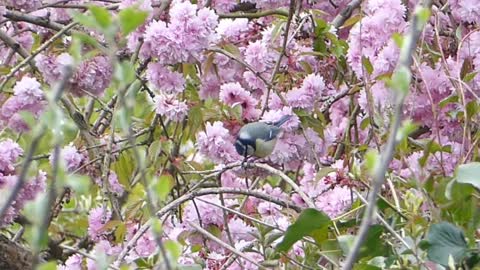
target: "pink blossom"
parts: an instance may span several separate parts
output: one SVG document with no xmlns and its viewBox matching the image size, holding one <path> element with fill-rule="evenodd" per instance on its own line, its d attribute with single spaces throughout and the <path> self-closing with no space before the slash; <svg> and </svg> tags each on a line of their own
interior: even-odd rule
<svg viewBox="0 0 480 270">
<path fill-rule="evenodd" d="M 101 239 L 103 234 L 105 233 L 104 227 L 107 222 L 111 219 L 111 213 L 109 210 L 105 209 L 101 206 L 100 207 L 94 208 L 90 210 L 88 218 L 88 234 L 91 239 L 95 241 L 97 241 Z"/>
<path fill-rule="evenodd" d="M 40 0 L 4 0 L 6 1 L 4 4 L 9 7 L 13 7 L 11 8 L 27 11 L 32 11 L 37 9 L 42 6 L 42 1 Z"/>
<path fill-rule="evenodd" d="M 149 11 L 149 12 L 153 11 L 152 2 L 151 0 L 140 0 L 142 1 L 134 0 L 122 0 L 119 5 L 119 9 L 123 9 L 131 7 L 135 7 L 143 11 Z"/>
<path fill-rule="evenodd" d="M 123 194 L 124 190 L 124 189 L 123 185 L 119 183 L 117 175 L 114 171 L 110 171 L 108 175 L 108 190 L 118 196 L 120 196 Z M 103 187 L 103 183 L 101 178 L 99 177 L 95 179 L 95 182 L 101 187 Z"/>
<path fill-rule="evenodd" d="M 219 79 L 215 74 L 209 73 L 208 74 L 202 77 L 201 80 L 201 86 L 199 91 L 199 95 L 202 100 L 205 100 L 211 98 L 215 99 L 219 97 L 219 91 L 221 84 L 220 80 Z"/>
<path fill-rule="evenodd" d="M 460 21 L 468 23 L 479 23 L 480 21 L 480 4 L 475 0 L 453 0 L 449 2 L 449 4 L 454 18 Z"/>
<path fill-rule="evenodd" d="M 287 92 L 286 99 L 290 105 L 295 108 L 303 108 L 308 110 L 312 110 L 321 97 L 322 95 L 326 94 L 325 91 L 326 90 L 325 85 L 323 78 L 319 75 L 313 74 L 309 74 L 304 80 L 300 88 L 295 88 L 291 91 Z"/>
<path fill-rule="evenodd" d="M 260 80 L 259 76 L 250 71 L 246 71 L 243 73 L 243 77 L 247 84 L 247 85 L 253 89 L 260 89 L 262 94 L 266 89 L 267 88 L 265 83 L 261 78 Z M 263 76 L 266 74 L 259 74 Z"/>
<path fill-rule="evenodd" d="M 147 68 L 147 80 L 155 86 L 159 90 L 166 93 L 171 94 L 175 94 L 179 93 L 183 91 L 185 87 L 185 80 L 181 73 L 171 71 L 160 63 L 150 63 Z"/>
<path fill-rule="evenodd" d="M 195 206 L 192 201 L 188 203 L 184 210 L 184 219 L 197 224 L 201 221 L 198 220 L 201 219 L 203 226 L 214 225 L 221 226 L 223 223 L 223 212 L 221 208 L 213 206 L 212 205 L 199 200 L 195 200 Z M 214 195 L 209 195 L 201 197 L 201 198 L 217 205 L 222 205 L 218 197 Z"/>
<path fill-rule="evenodd" d="M 378 1 L 369 1 L 366 8 L 367 14 L 360 22 L 354 25 L 350 32 L 348 40 L 349 44 L 349 50 L 347 54 L 348 61 L 353 71 L 360 77 L 366 75 L 366 71 L 363 70 L 362 61 L 362 57 L 366 57 L 371 62 L 373 66 L 381 67 L 381 64 L 375 64 L 379 53 L 390 39 L 392 34 L 396 32 L 403 32 L 406 25 L 405 21 L 403 17 L 405 13 L 405 8 L 400 0 L 396 0 Z M 395 56 L 389 60 L 394 60 Z M 385 57 L 381 60 L 384 61 Z"/>
<path fill-rule="evenodd" d="M 136 245 L 134 249 L 135 254 L 130 254 L 130 256 L 135 258 L 142 257 L 148 257 L 152 255 L 156 250 L 157 247 L 156 244 L 153 233 L 149 230 L 145 233 L 144 233 L 136 243 Z M 127 233 L 126 240 L 128 241 L 134 236 L 137 231 L 138 227 L 139 229 L 139 224 L 133 223 L 127 225 Z"/>
<path fill-rule="evenodd" d="M 83 270 L 83 256 L 78 254 L 73 254 L 75 255 L 72 255 L 66 260 L 64 265 L 61 265 L 56 268 L 59 270 Z"/>
<path fill-rule="evenodd" d="M 15 24 L 15 27 L 9 27 L 5 30 L 3 27 L 2 31 L 5 31 L 7 35 L 8 35 L 23 48 L 27 51 L 30 51 L 32 48 L 35 40 L 30 30 L 31 24 L 30 24 L 20 22 Z M 0 64 L 6 66 L 15 64 L 19 58 L 18 57 L 16 52 L 9 46 L 2 42 L 0 45 Z"/>
<path fill-rule="evenodd" d="M 43 111 L 46 102 L 44 101 L 43 92 L 40 88 L 40 84 L 36 80 L 36 79 L 25 76 L 20 81 L 15 84 L 14 89 L 14 96 L 10 97 L 2 106 L 0 112 L 0 121 L 15 131 L 20 132 L 28 131 L 29 129 L 28 125 L 24 122 L 22 118 L 18 113 L 23 112 L 21 111 L 30 112 L 37 119 Z"/>
<path fill-rule="evenodd" d="M 244 221 L 239 218 L 233 218 L 228 221 L 229 230 L 234 241 L 242 241 L 240 240 L 250 241 L 254 240 L 254 238 L 253 234 L 255 230 L 255 228 L 246 224 Z"/>
<path fill-rule="evenodd" d="M 237 4 L 237 2 L 236 1 L 228 0 L 212 0 L 211 2 L 211 6 L 218 12 L 228 12 L 232 10 Z M 204 6 L 205 5 L 207 1 L 205 0 L 201 0 L 199 1 L 198 1 L 200 5 Z"/>
<path fill-rule="evenodd" d="M 0 221 L 0 227 L 6 224 L 12 223 L 14 219 L 23 208 L 27 202 L 34 200 L 38 194 L 45 191 L 46 183 L 46 173 L 40 169 L 37 174 L 34 178 L 27 180 L 18 194 L 14 202 L 10 206 L 4 219 Z M 9 190 L 8 193 L 18 181 L 18 175 L 4 175 L 0 172 L 0 191 Z M 0 204 L 4 204 L 3 200 L 6 198 L 0 198 Z"/>
<path fill-rule="evenodd" d="M 232 106 L 241 105 L 242 109 L 242 118 L 249 120 L 253 120 L 257 118 L 260 112 L 257 108 L 256 110 L 257 101 L 252 97 L 250 93 L 245 90 L 239 83 L 226 83 L 221 86 L 220 90 L 219 99 L 227 105 Z"/>
<path fill-rule="evenodd" d="M 0 174 L 5 175 L 13 173 L 15 168 L 14 169 L 14 164 L 17 160 L 23 153 L 23 149 L 17 143 L 10 139 L 6 139 L 1 141 L 0 142 Z M 0 187 L 1 189 L 1 184 Z"/>
<path fill-rule="evenodd" d="M 188 107 L 186 103 L 178 100 L 168 95 L 159 94 L 154 98 L 155 106 L 155 110 L 157 114 L 165 116 L 169 119 L 173 121 L 180 121 L 184 119 L 188 112 Z"/>
<path fill-rule="evenodd" d="M 67 53 L 63 53 L 57 56 L 40 54 L 35 57 L 36 65 L 42 74 L 45 81 L 51 86 L 60 79 L 65 66 L 73 64 L 73 58 Z"/>
<path fill-rule="evenodd" d="M 72 144 L 71 144 L 62 148 L 60 152 L 60 156 L 61 160 L 65 163 L 66 168 L 68 172 L 72 172 L 79 168 L 81 164 L 84 160 L 85 156 L 79 153 L 78 149 Z M 53 153 L 49 158 L 50 162 L 53 163 Z"/>
<path fill-rule="evenodd" d="M 72 79 L 72 93 L 78 96 L 84 96 L 87 92 L 99 97 L 103 96 L 104 91 L 110 84 L 112 78 L 113 70 L 112 66 L 108 58 L 104 56 L 97 56 L 93 58 L 83 62 L 78 68 Z"/>
<path fill-rule="evenodd" d="M 286 115 L 290 115 L 290 119 L 289 119 L 281 126 L 282 130 L 289 132 L 295 130 L 299 127 L 300 121 L 299 119 L 292 110 L 292 108 L 290 107 L 285 106 L 280 110 L 270 110 L 265 112 L 262 118 L 262 121 L 273 123 L 276 122 Z"/>
<path fill-rule="evenodd" d="M 217 121 L 212 124 L 207 122 L 205 131 L 198 133 L 197 138 L 197 143 L 200 153 L 208 157 L 214 162 L 226 163 L 234 161 L 240 159 L 240 157 L 236 151 L 233 144 L 234 139 L 224 127 L 223 123 Z"/>
<path fill-rule="evenodd" d="M 269 59 L 268 49 L 266 45 L 260 41 L 256 41 L 254 42 L 249 44 L 246 49 L 245 52 L 245 62 L 252 66 L 257 72 L 262 72 L 266 70 Z"/>
<path fill-rule="evenodd" d="M 187 2 L 174 2 L 170 10 L 170 21 L 168 25 L 162 21 L 155 21 L 149 24 L 145 31 L 145 46 L 149 49 L 142 54 L 157 57 L 160 63 L 165 64 L 174 64 L 180 62 L 192 62 L 198 59 L 202 58 L 201 52 L 217 39 L 217 37 L 214 31 L 218 23 L 218 17 L 211 9 L 203 8 L 197 11 L 197 5 L 191 3 Z"/>
<path fill-rule="evenodd" d="M 216 31 L 219 35 L 225 39 L 232 41 L 238 40 L 240 38 L 241 34 L 249 30 L 248 27 L 248 20 L 245 18 L 241 18 L 239 19 L 224 19 L 220 21 L 216 29 Z"/>
</svg>

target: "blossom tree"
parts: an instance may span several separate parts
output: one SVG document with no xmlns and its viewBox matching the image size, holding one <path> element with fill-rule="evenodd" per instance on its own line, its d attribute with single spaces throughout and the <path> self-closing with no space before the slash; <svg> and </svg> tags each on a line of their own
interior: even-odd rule
<svg viewBox="0 0 480 270">
<path fill-rule="evenodd" d="M 480 264 L 480 97 L 480 1 L 476 0 L 363 0 L 193 0 L 4 0 L 0 2 L 0 269 L 436 269 L 470 269 Z M 283 125 L 273 153 L 265 158 L 246 160 L 235 150 L 235 140 L 242 125 L 256 121 L 274 122 L 286 115 L 292 116 Z"/>
</svg>

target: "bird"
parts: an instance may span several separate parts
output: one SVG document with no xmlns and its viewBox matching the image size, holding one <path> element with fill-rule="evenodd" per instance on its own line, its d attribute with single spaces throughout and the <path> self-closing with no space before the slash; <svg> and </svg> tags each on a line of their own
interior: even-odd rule
<svg viewBox="0 0 480 270">
<path fill-rule="evenodd" d="M 285 115 L 275 122 L 254 122 L 244 125 L 239 131 L 235 143 L 235 147 L 237 152 L 246 159 L 251 156 L 259 158 L 263 158 L 266 157 L 272 153 L 275 147 L 278 136 L 282 130 L 281 125 L 282 125 L 291 118 L 291 115 Z"/>
</svg>

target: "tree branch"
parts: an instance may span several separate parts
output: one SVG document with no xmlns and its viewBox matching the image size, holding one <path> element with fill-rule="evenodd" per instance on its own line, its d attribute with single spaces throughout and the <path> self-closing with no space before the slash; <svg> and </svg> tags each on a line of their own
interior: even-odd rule
<svg viewBox="0 0 480 270">
<path fill-rule="evenodd" d="M 402 115 L 404 99 L 408 93 L 404 93 L 399 90 L 395 90 L 394 97 L 395 107 L 388 140 L 380 158 L 380 161 L 374 172 L 373 179 L 373 186 L 368 200 L 368 204 L 353 246 L 345 261 L 345 263 L 342 269 L 347 270 L 352 269 L 358 255 L 360 248 L 365 240 L 371 224 L 376 212 L 376 202 L 378 195 L 385 180 L 385 175 L 387 171 L 394 154 L 397 143 L 397 133 L 399 129 Z M 411 67 L 414 50 L 423 28 L 423 24 L 417 11 L 412 18 L 409 31 L 402 46 L 396 70 L 406 70 L 410 71 Z M 425 0 L 424 6 L 429 9 L 431 5 L 431 0 Z M 409 71 L 408 76 L 412 77 Z"/>
</svg>

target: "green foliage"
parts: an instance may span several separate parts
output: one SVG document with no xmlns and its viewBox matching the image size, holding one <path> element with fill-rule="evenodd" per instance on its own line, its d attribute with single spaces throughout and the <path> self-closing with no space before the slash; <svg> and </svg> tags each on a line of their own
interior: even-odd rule
<svg viewBox="0 0 480 270">
<path fill-rule="evenodd" d="M 470 184 L 475 187 L 475 188 L 480 189 L 480 162 L 471 162 L 473 163 L 463 164 L 458 166 L 456 170 L 456 181 L 460 183 Z"/>
<path fill-rule="evenodd" d="M 366 257 L 371 258 L 378 256 L 387 256 L 391 253 L 391 249 L 388 245 L 382 238 L 384 231 L 384 227 L 380 225 L 371 226 L 363 245 L 361 246 L 358 258 L 359 259 Z M 337 239 L 340 247 L 344 255 L 346 255 L 350 252 L 355 240 L 355 235 L 341 235 L 337 237 Z"/>
<path fill-rule="evenodd" d="M 317 238 L 326 232 L 331 222 L 330 218 L 324 213 L 313 208 L 309 208 L 302 211 L 295 222 L 289 226 L 282 241 L 275 247 L 278 252 L 287 252 L 291 247 L 294 243 L 306 236 L 311 236 L 315 238 L 320 243 L 324 240 L 320 238 Z"/>
<path fill-rule="evenodd" d="M 136 9 L 132 8 L 127 8 L 122 10 L 121 10 L 118 15 L 120 20 L 120 24 L 122 31 L 123 35 L 125 36 L 132 32 L 133 31 L 138 27 L 143 24 L 146 19 L 148 15 L 148 13 L 143 11 L 140 11 Z"/>
<path fill-rule="evenodd" d="M 399 92 L 400 96 L 406 96 L 409 91 L 409 89 L 411 81 L 411 71 L 407 68 L 403 66 L 402 66 L 397 69 L 394 72 L 391 79 L 387 81 L 387 86 L 392 89 Z"/>
<path fill-rule="evenodd" d="M 428 248 L 427 253 L 430 260 L 445 266 L 449 266 L 449 257 L 452 256 L 456 264 L 459 264 L 468 254 L 468 248 L 463 231 L 451 224 L 446 222 L 431 225 L 426 240 L 428 243 Z"/>
</svg>

